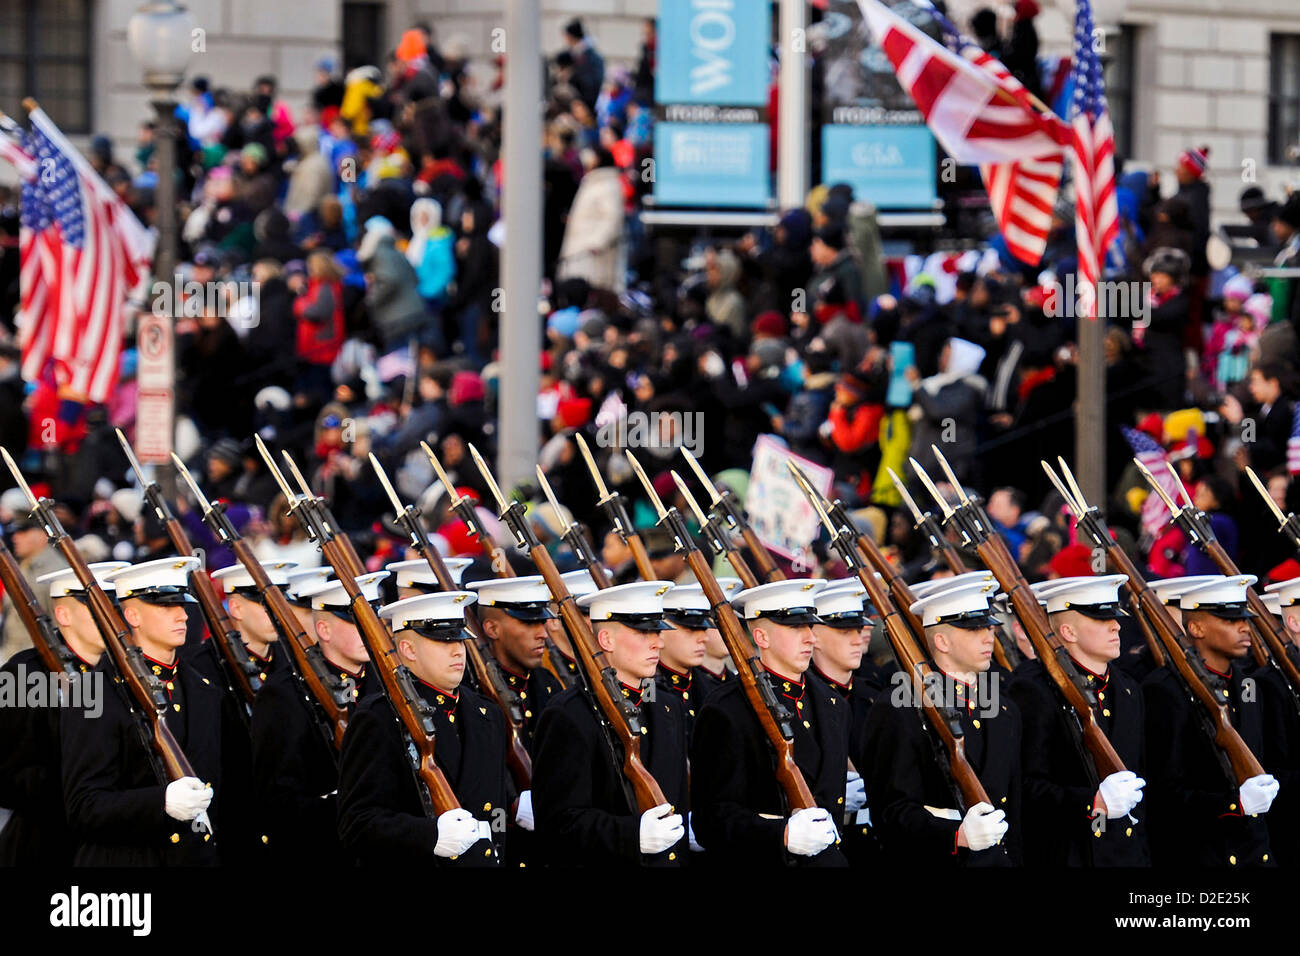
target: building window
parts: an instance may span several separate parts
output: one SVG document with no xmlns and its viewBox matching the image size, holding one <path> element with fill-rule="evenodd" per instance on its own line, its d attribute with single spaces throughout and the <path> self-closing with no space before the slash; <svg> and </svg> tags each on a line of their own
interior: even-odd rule
<svg viewBox="0 0 1300 956">
<path fill-rule="evenodd" d="M 384 69 L 385 43 L 385 7 L 375 2 L 344 2 L 342 11 L 343 25 L 342 41 L 343 49 L 343 66 L 345 73 L 357 67 L 371 65 Z"/>
<path fill-rule="evenodd" d="M 1269 146 L 1269 163 L 1277 165 L 1294 165 L 1300 162 L 1297 148 L 1300 144 L 1300 34 L 1273 34 L 1270 39 L 1270 68 L 1271 74 L 1268 124 Z"/>
<path fill-rule="evenodd" d="M 1109 111 L 1114 131 L 1115 155 L 1126 160 L 1133 156 L 1133 110 L 1138 27 L 1124 23 L 1116 33 L 1105 34 L 1105 50 L 1101 54 L 1103 65 L 1105 89 Z"/>
<path fill-rule="evenodd" d="M 91 131 L 90 98 L 91 0 L 9 0 L 0 5 L 0 109 L 15 117 L 26 115 L 20 110 L 23 97 L 32 96 L 64 132 L 83 135 Z"/>
</svg>

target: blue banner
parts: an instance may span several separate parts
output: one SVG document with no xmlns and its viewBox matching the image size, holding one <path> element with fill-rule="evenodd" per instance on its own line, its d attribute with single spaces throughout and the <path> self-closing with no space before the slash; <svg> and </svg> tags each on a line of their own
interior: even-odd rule
<svg viewBox="0 0 1300 956">
<path fill-rule="evenodd" d="M 657 204 L 720 207 L 764 207 L 770 199 L 769 144 L 770 130 L 766 124 L 696 124 L 659 122 L 654 129 L 655 180 L 654 195 Z"/>
<path fill-rule="evenodd" d="M 769 73 L 768 48 L 771 32 L 771 5 L 765 0 L 659 0 L 655 102 L 662 104 L 710 104 L 764 106 L 768 101 Z"/>
<path fill-rule="evenodd" d="M 828 185 L 844 182 L 852 186 L 855 198 L 872 202 L 880 209 L 931 208 L 936 198 L 936 166 L 934 137 L 925 126 L 881 126 L 827 125 L 822 128 L 822 182 Z"/>
</svg>

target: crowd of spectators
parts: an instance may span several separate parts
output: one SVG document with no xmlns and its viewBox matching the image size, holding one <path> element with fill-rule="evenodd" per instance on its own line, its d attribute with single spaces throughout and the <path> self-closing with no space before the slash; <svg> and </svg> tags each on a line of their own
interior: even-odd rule
<svg viewBox="0 0 1300 956">
<path fill-rule="evenodd" d="M 652 149 L 656 36 L 648 19 L 635 67 L 608 66 L 579 19 L 565 25 L 547 69 L 540 325 L 539 458 L 561 501 L 592 530 L 606 563 L 621 569 L 630 557 L 605 522 L 571 436 L 585 433 L 613 487 L 644 498 L 626 465 L 595 437 L 608 422 L 639 412 L 661 429 L 641 455 L 668 501 L 684 416 L 699 414 L 701 462 L 742 494 L 756 439 L 767 434 L 833 473 L 835 489 L 919 577 L 930 563 L 887 475 L 913 456 L 929 467 L 937 443 L 961 480 L 985 496 L 1031 576 L 1071 573 L 1081 556 L 1037 460 L 1073 454 L 1076 390 L 1074 209 L 1065 193 L 1056 208 L 1044 261 L 1031 267 L 1014 259 L 993 228 L 953 249 L 886 258 L 874 209 L 842 184 L 821 185 L 773 226 L 728 239 L 699 239 L 681 259 L 664 262 L 639 219 Z M 318 562 L 250 442 L 253 434 L 290 451 L 374 566 L 403 548 L 366 456 L 376 454 L 405 498 L 419 504 L 447 553 L 478 554 L 420 447 L 427 440 L 461 490 L 486 498 L 467 445 L 494 459 L 498 390 L 502 60 L 487 74 L 469 70 L 466 44 L 420 25 L 408 31 L 384 64 L 341 72 L 326 58 L 307 102 L 285 102 L 272 75 L 241 91 L 192 79 L 180 107 L 181 280 L 205 291 L 182 302 L 176 327 L 178 451 L 266 555 Z M 1290 577 L 1287 550 L 1240 471 L 1249 462 L 1283 502 L 1297 381 L 1300 298 L 1291 279 L 1259 281 L 1209 264 L 1208 150 L 1191 148 L 1178 157 L 1174 187 L 1145 170 L 1118 173 L 1121 232 L 1107 260 L 1106 279 L 1131 297 L 1119 314 L 1105 315 L 1107 504 L 1113 524 L 1155 572 L 1195 571 L 1198 558 L 1177 533 L 1142 525 L 1146 488 L 1129 464 L 1139 434 L 1169 454 L 1244 571 Z M 0 440 L 55 499 L 92 557 L 145 558 L 168 550 L 163 530 L 144 512 L 111 429 L 135 433 L 135 350 L 123 350 L 119 390 L 106 406 L 84 405 L 53 374 L 22 382 L 12 324 L 18 281 L 12 241 L 0 265 Z M 155 222 L 155 125 L 144 122 L 132 161 L 121 162 L 103 136 L 92 143 L 92 164 L 147 225 Z M 1300 265 L 1300 196 L 1271 201 L 1255 187 L 1242 193 L 1242 210 L 1259 243 L 1282 265 Z M 541 534 L 562 561 L 561 523 L 534 486 L 520 487 Z M 213 568 L 223 557 L 180 493 L 176 499 Z M 21 504 L 12 489 L 0 497 L 0 519 L 21 533 Z M 6 236 L 16 233 L 15 196 L 0 196 Z M 1017 50 L 1036 41 L 1018 20 Z M 511 540 L 483 509 L 486 529 Z"/>
</svg>

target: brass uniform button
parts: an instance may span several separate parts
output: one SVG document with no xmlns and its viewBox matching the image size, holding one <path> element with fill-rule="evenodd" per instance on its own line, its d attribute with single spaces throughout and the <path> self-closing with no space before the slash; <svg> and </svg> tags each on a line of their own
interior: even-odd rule
<svg viewBox="0 0 1300 956">
<path fill-rule="evenodd" d="M 645 735 L 648 731 L 648 728 L 646 726 L 642 726 L 640 729 L 641 734 Z"/>
<path fill-rule="evenodd" d="M 526 710 L 525 713 L 525 717 L 527 718 L 531 718 L 532 714 L 531 710 Z"/>
<path fill-rule="evenodd" d="M 527 695 L 527 693 L 525 692 L 521 692 L 519 696 L 520 696 L 521 701 L 522 700 L 526 699 Z"/>
<path fill-rule="evenodd" d="M 1111 717 L 1111 713 L 1109 709 L 1103 709 L 1103 716 L 1107 717 Z"/>
<path fill-rule="evenodd" d="M 166 689 L 170 690 L 174 690 L 174 682 L 168 681 L 165 685 Z"/>
<path fill-rule="evenodd" d="M 483 808 L 485 812 L 492 810 L 492 804 L 489 802 L 485 803 Z"/>
<path fill-rule="evenodd" d="M 689 700 L 689 692 L 683 692 L 682 696 L 683 700 Z"/>
<path fill-rule="evenodd" d="M 208 842 L 210 840 L 211 834 L 209 833 L 205 833 L 203 838 L 204 842 Z"/>
<path fill-rule="evenodd" d="M 458 855 L 454 855 L 449 858 L 452 862 L 458 859 Z"/>
<path fill-rule="evenodd" d="M 173 704 L 174 709 L 176 712 L 180 712 L 181 708 L 180 704 Z"/>
<path fill-rule="evenodd" d="M 179 833 L 172 833 L 169 839 L 171 843 L 175 844 L 180 842 L 180 837 Z"/>
<path fill-rule="evenodd" d="M 979 719 L 973 719 L 973 726 L 977 729 L 981 729 L 981 724 Z"/>
<path fill-rule="evenodd" d="M 803 707 L 803 702 L 799 700 L 796 704 L 797 709 L 802 709 Z"/>
<path fill-rule="evenodd" d="M 1269 854 L 1264 854 L 1262 857 L 1262 862 L 1267 862 L 1269 858 Z"/>
<path fill-rule="evenodd" d="M 259 672 L 259 680 L 264 681 L 268 678 L 265 672 L 261 672 L 260 674 Z"/>
<path fill-rule="evenodd" d="M 1230 811 L 1234 811 L 1237 809 L 1237 805 L 1235 803 L 1231 803 L 1233 804 L 1230 804 Z"/>
<path fill-rule="evenodd" d="M 999 802 L 1003 804 L 1007 803 L 1007 796 L 1002 796 Z"/>
<path fill-rule="evenodd" d="M 810 729 L 811 725 L 809 721 L 805 720 L 804 722 L 803 720 L 803 726 Z"/>
<path fill-rule="evenodd" d="M 261 843 L 265 844 L 269 843 L 268 835 L 261 835 Z"/>
<path fill-rule="evenodd" d="M 489 857 L 492 855 L 492 851 L 490 848 L 485 850 L 485 857 Z"/>
<path fill-rule="evenodd" d="M 450 722 L 454 723 L 456 718 L 454 714 L 449 714 L 448 717 L 449 722 Z"/>
<path fill-rule="evenodd" d="M 1235 855 L 1231 855 L 1229 858 L 1229 862 L 1232 866 L 1236 864 L 1236 859 Z"/>
<path fill-rule="evenodd" d="M 1125 833 L 1126 837 L 1131 837 L 1133 832 L 1132 827 L 1127 827 Z"/>
<path fill-rule="evenodd" d="M 839 804 L 843 804 L 844 803 L 844 799 L 845 798 L 841 797 L 837 799 L 837 803 Z"/>
<path fill-rule="evenodd" d="M 675 861 L 676 857 L 675 852 L 670 852 L 668 856 L 668 860 L 671 861 Z"/>
</svg>

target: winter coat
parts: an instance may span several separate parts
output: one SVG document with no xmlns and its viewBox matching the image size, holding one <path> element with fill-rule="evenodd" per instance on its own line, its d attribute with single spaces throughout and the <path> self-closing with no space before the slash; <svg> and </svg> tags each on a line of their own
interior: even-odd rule
<svg viewBox="0 0 1300 956">
<path fill-rule="evenodd" d="M 620 293 L 625 291 L 626 256 L 624 202 L 621 175 L 615 167 L 601 167 L 589 171 L 581 181 L 571 209 L 561 248 L 557 276 L 561 280 L 569 278 L 584 278 L 594 288 Z"/>
<path fill-rule="evenodd" d="M 372 323 L 386 350 L 403 343 L 425 324 L 427 316 L 425 306 L 419 295 L 417 274 L 403 254 L 396 249 L 392 236 L 378 236 L 372 244 L 368 233 L 359 252 L 359 258 L 369 275 L 366 300 Z"/>
</svg>

